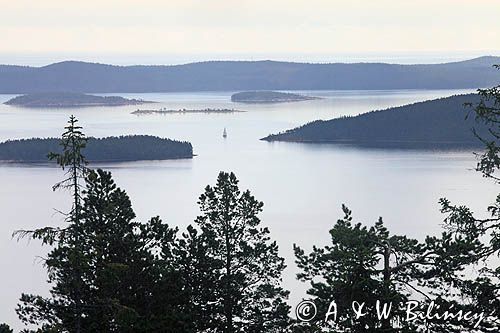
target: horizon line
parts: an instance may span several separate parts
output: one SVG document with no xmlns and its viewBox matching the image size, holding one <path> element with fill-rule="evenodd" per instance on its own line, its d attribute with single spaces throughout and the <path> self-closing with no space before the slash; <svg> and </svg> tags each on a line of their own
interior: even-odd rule
<svg viewBox="0 0 500 333">
<path fill-rule="evenodd" d="M 171 67 L 197 64 L 212 63 L 252 63 L 267 62 L 284 63 L 297 64 L 320 65 L 347 64 L 345 65 L 364 64 L 380 64 L 405 66 L 422 65 L 433 65 L 459 63 L 489 58 L 500 58 L 500 55 L 486 54 L 481 56 L 469 57 L 464 57 L 464 59 L 458 60 L 443 61 L 437 62 L 429 62 L 401 63 L 385 61 L 354 61 L 350 62 L 346 61 L 305 61 L 283 60 L 275 59 L 271 58 L 267 59 L 264 58 L 255 60 L 243 59 L 212 59 L 192 61 L 170 64 L 163 64 L 159 63 L 155 64 L 151 63 L 147 64 L 136 63 L 132 64 L 114 64 L 111 62 L 84 60 L 71 59 L 51 62 L 44 65 L 38 65 L 6 63 L 0 63 L 0 66 L 21 67 L 38 68 L 42 68 L 65 63 L 76 63 L 120 67 L 134 67 L 138 66 L 147 67 Z"/>
</svg>

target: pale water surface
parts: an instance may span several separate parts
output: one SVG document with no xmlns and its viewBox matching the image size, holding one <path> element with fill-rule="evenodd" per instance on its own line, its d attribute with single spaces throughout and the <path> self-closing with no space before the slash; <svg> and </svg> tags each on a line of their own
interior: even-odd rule
<svg viewBox="0 0 500 333">
<path fill-rule="evenodd" d="M 353 210 L 355 219 L 371 224 L 381 215 L 392 232 L 419 238 L 439 232 L 443 216 L 439 212 L 438 199 L 445 196 L 458 202 L 468 204 L 478 212 L 484 212 L 485 202 L 494 201 L 495 188 L 472 170 L 475 162 L 471 151 L 412 151 L 356 148 L 345 146 L 262 142 L 258 138 L 317 119 L 326 119 L 467 92 L 438 90 L 434 91 L 338 91 L 304 92 L 324 99 L 294 103 L 267 105 L 247 105 L 230 103 L 231 92 L 158 94 L 127 94 L 123 96 L 162 102 L 145 108 L 235 108 L 249 112 L 229 114 L 189 114 L 137 116 L 129 114 L 138 107 L 131 106 L 106 108 L 58 109 L 26 109 L 0 105 L 0 140 L 19 138 L 59 136 L 70 114 L 76 114 L 87 134 L 98 137 L 127 134 L 149 134 L 192 142 L 196 156 L 193 160 L 149 161 L 101 165 L 112 172 L 118 184 L 128 192 L 140 221 L 159 214 L 167 223 L 183 228 L 193 221 L 198 212 L 196 202 L 205 185 L 213 184 L 220 170 L 234 171 L 240 180 L 241 187 L 250 189 L 258 199 L 264 201 L 263 223 L 269 226 L 289 266 L 284 277 L 284 285 L 292 291 L 291 300 L 292 305 L 305 296 L 305 285 L 295 281 L 292 244 L 297 243 L 309 249 L 313 244 L 323 245 L 329 240 L 328 230 L 341 215 L 341 206 L 344 202 Z M 21 292 L 47 294 L 46 274 L 37 257 L 45 253 L 36 242 L 16 241 L 10 238 L 13 230 L 63 224 L 62 217 L 54 211 L 68 209 L 67 193 L 53 193 L 50 187 L 62 177 L 62 170 L 45 165 L 22 165 L 0 164 L 0 262 L 4 270 L 0 276 L 0 320 L 20 328 L 14 309 Z M 228 132 L 228 139 L 221 138 L 224 126 Z M 1 103 L 12 97 L 0 94 Z"/>
</svg>

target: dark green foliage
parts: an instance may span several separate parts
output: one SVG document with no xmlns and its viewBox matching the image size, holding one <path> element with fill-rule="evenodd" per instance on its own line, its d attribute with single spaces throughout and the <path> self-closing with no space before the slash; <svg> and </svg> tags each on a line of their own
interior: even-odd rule
<svg viewBox="0 0 500 333">
<path fill-rule="evenodd" d="M 174 245 L 176 229 L 172 229 L 155 217 L 144 225 L 134 221 L 135 216 L 129 199 L 124 191 L 116 187 L 109 172 L 97 170 L 88 172 L 86 180 L 86 187 L 83 193 L 83 205 L 79 230 L 79 246 L 69 241 L 59 242 L 57 247 L 51 251 L 45 263 L 49 270 L 49 283 L 53 284 L 51 298 L 46 299 L 39 296 L 23 295 L 17 311 L 25 323 L 42 324 L 60 331 L 75 332 L 74 306 L 75 290 L 81 291 L 78 296 L 81 320 L 80 324 L 81 332 L 153 332 L 158 331 L 169 332 L 188 331 L 194 324 L 186 318 L 189 313 L 184 309 L 189 300 L 182 287 L 182 275 L 176 267 L 171 249 Z M 75 267 L 71 264 L 75 248 L 79 253 L 79 285 L 75 285 L 73 274 Z"/>
<path fill-rule="evenodd" d="M 87 173 L 86 161 L 81 151 L 86 147 L 87 139 L 78 125 L 75 117 L 71 115 L 60 142 L 62 148 L 60 153 L 49 153 L 48 158 L 56 161 L 61 168 L 66 171 L 66 178 L 60 182 L 54 185 L 53 189 L 64 189 L 69 191 L 72 198 L 72 207 L 70 212 L 66 214 L 67 227 L 62 229 L 48 227 L 33 231 L 21 231 L 15 232 L 21 237 L 26 236 L 35 239 L 41 239 L 43 244 L 56 245 L 45 260 L 45 264 L 49 269 L 49 282 L 55 282 L 51 291 L 53 298 L 47 300 L 39 296 L 23 294 L 17 312 L 22 321 L 28 324 L 41 324 L 45 327 L 60 330 L 64 329 L 78 333 L 82 332 L 82 317 L 84 310 L 82 299 L 84 291 L 84 270 L 88 264 L 86 256 L 82 247 L 82 211 L 81 182 L 85 177 Z"/>
<path fill-rule="evenodd" d="M 191 320 L 187 320 L 183 307 L 189 300 L 182 296 L 182 285 L 176 285 L 179 275 L 175 268 L 174 257 L 168 249 L 173 247 L 177 230 L 171 229 L 155 217 L 144 225 L 134 221 L 135 215 L 131 207 L 131 203 L 126 193 L 116 186 L 109 173 L 101 170 L 91 171 L 86 166 L 86 160 L 83 154 L 87 141 L 75 119 L 71 117 L 61 140 L 62 152 L 49 154 L 66 172 L 67 178 L 55 185 L 54 189 L 62 188 L 70 191 L 73 201 L 72 209 L 67 215 L 68 226 L 63 229 L 45 228 L 31 232 L 20 232 L 20 235 L 42 240 L 44 244 L 54 245 L 44 262 L 48 270 L 48 281 L 51 285 L 51 296 L 47 298 L 35 295 L 23 294 L 16 312 L 25 324 L 39 325 L 41 331 L 72 332 L 151 332 L 161 330 L 165 332 L 188 331 L 193 325 Z M 155 297 L 156 292 L 163 296 Z"/>
<path fill-rule="evenodd" d="M 479 95 L 461 95 L 392 108 L 381 111 L 375 111 L 352 117 L 346 117 L 325 121 L 320 120 L 276 135 L 271 135 L 263 139 L 269 141 L 324 142 L 355 144 L 368 146 L 399 147 L 426 147 L 439 146 L 443 147 L 466 146 L 477 146 L 481 144 L 472 131 L 474 127 L 479 134 L 483 134 L 487 132 L 486 128 L 475 121 L 474 117 L 467 117 L 470 111 L 464 104 L 468 102 L 479 102 Z"/>
<path fill-rule="evenodd" d="M 62 92 L 53 92 L 49 93 L 41 93 L 18 96 L 11 99 L 3 104 L 27 107 L 73 107 L 96 106 L 108 106 L 133 105 L 147 103 L 144 101 L 133 99 L 128 99 L 118 96 L 97 96 L 80 93 Z"/>
<path fill-rule="evenodd" d="M 0 333 L 13 333 L 13 330 L 9 327 L 10 326 L 4 323 L 2 323 L 1 325 L 0 323 Z"/>
<path fill-rule="evenodd" d="M 456 271 L 453 286 L 460 298 L 467 301 L 465 308 L 479 309 L 489 314 L 494 314 L 490 321 L 483 323 L 477 330 L 481 332 L 489 332 L 493 330 L 497 330 L 500 324 L 500 268 L 497 263 L 500 255 L 500 193 L 494 202 L 487 207 L 488 217 L 479 218 L 471 209 L 464 205 L 457 205 L 452 203 L 447 199 L 441 199 L 442 212 L 446 214 L 445 227 L 456 237 L 462 237 L 476 240 L 475 249 L 476 254 L 473 258 L 472 265 L 473 271 L 465 274 Z M 498 184 L 500 179 L 497 174 L 500 167 L 500 151 L 499 147 L 500 133 L 500 86 L 478 90 L 481 100 L 476 103 L 470 103 L 475 109 L 477 120 L 487 127 L 487 132 L 476 131 L 477 138 L 485 145 L 485 152 L 478 155 L 479 161 L 476 169 L 486 177 Z M 457 301 L 447 295 L 443 295 L 443 299 L 451 304 Z M 458 325 L 456 330 L 449 332 L 461 332 L 470 328 Z"/>
<path fill-rule="evenodd" d="M 258 215 L 262 209 L 263 203 L 258 201 L 247 191 L 241 192 L 238 187 L 238 181 L 233 173 L 220 172 L 215 187 L 207 186 L 204 194 L 200 195 L 199 203 L 202 214 L 196 221 L 208 243 L 206 255 L 213 263 L 212 269 L 213 279 L 217 284 L 213 292 L 215 328 L 217 332 L 233 333 L 240 332 L 282 332 L 288 325 L 288 307 L 285 303 L 288 293 L 280 287 L 281 275 L 285 267 L 284 259 L 279 256 L 276 242 L 271 241 L 268 229 L 260 226 Z"/>
<path fill-rule="evenodd" d="M 220 269 L 220 259 L 210 256 L 210 249 L 213 245 L 213 240 L 205 234 L 197 230 L 193 226 L 188 226 L 186 232 L 180 237 L 172 250 L 176 262 L 169 267 L 179 273 L 177 279 L 172 282 L 175 288 L 182 288 L 185 301 L 183 312 L 189 319 L 190 328 L 194 332 L 217 332 L 222 315 L 217 300 L 216 294 L 218 293 L 220 284 L 216 270 Z"/>
<path fill-rule="evenodd" d="M 344 218 L 338 221 L 330 231 L 331 244 L 323 248 L 314 247 L 311 253 L 307 254 L 298 246 L 294 245 L 298 268 L 302 271 L 298 275 L 299 280 L 311 283 L 308 293 L 314 300 L 320 314 L 312 323 L 298 326 L 307 329 L 347 330 L 351 332 L 424 332 L 431 328 L 433 332 L 438 332 L 443 325 L 435 320 L 426 322 L 419 320 L 410 322 L 406 321 L 406 307 L 409 300 L 421 300 L 424 304 L 432 299 L 449 293 L 448 285 L 454 281 L 454 272 L 461 271 L 466 264 L 474 261 L 477 242 L 470 238 L 453 238 L 446 232 L 440 238 L 428 237 L 422 242 L 402 236 L 390 235 L 380 219 L 370 228 L 358 223 L 354 224 L 350 210 L 343 206 Z M 377 310 L 377 301 L 392 305 L 390 318 L 379 318 Z M 324 322 L 331 301 L 335 301 L 338 307 L 338 316 L 336 321 Z M 352 309 L 353 302 L 365 303 L 364 310 L 366 315 L 357 319 Z"/>
<path fill-rule="evenodd" d="M 84 153 L 87 141 L 73 116 L 61 140 L 62 152 L 49 154 L 66 172 L 67 178 L 53 187 L 71 191 L 73 207 L 66 217 L 68 224 L 64 229 L 48 227 L 33 231 L 19 231 L 18 235 L 38 239 L 53 247 L 44 261 L 48 271 L 48 281 L 51 286 L 49 298 L 24 293 L 16 310 L 22 322 L 39 327 L 35 332 L 118 332 L 123 333 L 176 332 L 281 332 L 288 324 L 288 306 L 283 302 L 288 293 L 279 286 L 284 265 L 284 259 L 279 257 L 277 244 L 270 241 L 268 229 L 259 227 L 258 215 L 262 208 L 262 203 L 255 200 L 248 191 L 240 194 L 234 174 L 221 173 L 216 187 L 208 186 L 199 201 L 203 215 L 197 218 L 198 230 L 191 226 L 179 238 L 177 228 L 171 228 L 156 216 L 145 223 L 136 222 L 129 196 L 115 184 L 110 173 L 100 169 L 92 170 L 87 168 Z"/>
<path fill-rule="evenodd" d="M 93 162 L 105 162 L 126 161 L 171 159 L 182 158 L 191 158 L 193 155 L 192 145 L 188 142 L 183 142 L 151 136 L 141 135 L 136 135 L 132 136 L 128 136 L 101 138 L 89 138 L 85 152 L 86 159 Z M 47 161 L 47 152 L 60 152 L 59 139 L 51 138 L 44 139 L 35 138 L 29 139 L 7 141 L 0 144 L 0 160 L 6 161 L 25 162 L 40 162 Z"/>
<path fill-rule="evenodd" d="M 358 322 L 354 322 L 350 312 L 352 301 L 362 302 L 366 301 L 371 302 L 370 309 L 374 309 L 374 303 L 376 299 L 382 299 L 383 284 L 377 267 L 380 262 L 378 241 L 384 241 L 387 237 L 386 232 L 373 228 L 369 229 L 358 224 L 353 225 L 350 211 L 344 207 L 345 217 L 336 224 L 330 232 L 332 239 L 332 246 L 321 248 L 314 247 L 312 252 L 308 254 L 298 246 L 294 245 L 294 249 L 297 259 L 297 265 L 302 272 L 297 275 L 299 280 L 311 283 L 311 287 L 308 291 L 309 295 L 313 296 L 320 313 L 326 313 L 331 300 L 335 300 L 339 308 L 338 328 L 351 329 L 355 332 L 362 332 L 366 326 L 373 332 L 379 323 L 373 310 L 370 316 L 364 317 Z M 316 324 L 321 325 L 324 318 L 318 316 Z"/>
<path fill-rule="evenodd" d="M 477 170 L 483 173 L 484 176 L 500 181 L 499 177 L 495 176 L 495 172 L 500 168 L 500 86 L 497 86 L 490 89 L 480 89 L 479 93 L 481 100 L 475 108 L 476 114 L 476 119 L 488 127 L 488 133 L 484 133 L 480 131 L 476 131 L 476 136 L 483 142 L 486 147 L 486 149 L 482 156 L 480 156 L 480 160 L 477 166 Z M 500 69 L 500 66 L 495 66 L 499 69 Z"/>
<path fill-rule="evenodd" d="M 163 331 L 167 332 L 188 331 L 192 324 L 187 317 L 188 313 L 184 308 L 189 300 L 183 289 L 182 274 L 178 271 L 172 249 L 175 245 L 177 229 L 172 229 L 158 218 L 153 218 L 144 224 L 134 221 L 135 217 L 128 195 L 116 186 L 109 172 L 98 170 L 89 173 L 84 194 L 84 203 L 82 232 L 84 239 L 84 252 L 88 254 L 88 268 L 85 273 L 89 292 L 84 299 L 86 312 L 84 326 L 88 332 L 102 331 L 111 332 L 146 332 Z"/>
<path fill-rule="evenodd" d="M 75 332 L 75 299 L 79 301 L 81 332 L 240 332 L 282 332 L 289 323 L 287 306 L 284 301 L 289 294 L 279 286 L 285 261 L 279 257 L 276 243 L 270 241 L 267 228 L 258 228 L 260 222 L 256 215 L 263 206 L 247 192 L 239 193 L 235 175 L 221 174 L 216 188 L 207 187 L 205 194 L 200 197 L 200 205 L 204 214 L 197 219 L 201 232 L 190 226 L 178 239 L 176 229 L 172 229 L 157 217 L 143 224 L 134 221 L 135 216 L 127 194 L 116 186 L 108 172 L 97 170 L 87 172 L 85 189 L 82 193 L 82 208 L 79 229 L 79 246 L 67 240 L 59 241 L 45 262 L 49 270 L 49 282 L 53 285 L 50 298 L 24 294 L 17 310 L 23 322 L 37 325 L 60 332 Z M 77 264 L 80 279 L 74 280 L 75 263 L 73 259 L 75 248 L 79 251 Z M 225 241 L 227 235 L 230 253 L 226 252 Z M 228 318 L 235 319 L 229 327 Z M 77 298 L 74 290 L 80 290 Z M 223 219 L 216 218 L 220 212 Z"/>
</svg>

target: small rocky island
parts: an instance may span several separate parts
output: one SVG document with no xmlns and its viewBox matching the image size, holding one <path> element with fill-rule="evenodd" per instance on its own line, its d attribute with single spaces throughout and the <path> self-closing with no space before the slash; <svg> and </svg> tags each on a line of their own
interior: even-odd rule
<svg viewBox="0 0 500 333">
<path fill-rule="evenodd" d="M 139 109 L 130 113 L 140 116 L 141 115 L 150 115 L 157 114 L 161 115 L 178 114 L 194 114 L 198 113 L 219 114 L 236 113 L 247 112 L 239 110 L 231 109 L 216 109 L 212 108 L 198 109 L 185 109 L 171 110 L 164 108 L 156 110 Z"/>
<path fill-rule="evenodd" d="M 49 93 L 40 93 L 28 94 L 15 97 L 4 103 L 7 105 L 37 108 L 46 108 L 50 107 L 57 108 L 85 107 L 102 106 L 113 106 L 138 105 L 154 102 L 137 99 L 129 99 L 118 96 L 98 96 L 81 93 L 65 92 L 51 92 Z"/>
<path fill-rule="evenodd" d="M 243 92 L 236 93 L 231 96 L 231 101 L 239 103 L 275 103 L 296 102 L 301 101 L 314 100 L 319 99 L 318 97 L 308 96 L 297 94 L 291 93 L 287 93 L 271 91 L 247 91 Z"/>
<path fill-rule="evenodd" d="M 148 160 L 184 159 L 193 157 L 193 149 L 191 143 L 144 135 L 134 135 L 132 136 L 109 137 L 103 138 L 89 138 L 85 150 L 85 156 L 88 161 L 93 162 L 118 162 Z M 49 152 L 60 153 L 62 149 L 60 144 L 61 140 L 57 138 L 30 138 L 32 139 L 13 140 L 0 143 L 0 162 L 34 163 L 37 162 L 48 162 L 47 156 Z"/>
</svg>

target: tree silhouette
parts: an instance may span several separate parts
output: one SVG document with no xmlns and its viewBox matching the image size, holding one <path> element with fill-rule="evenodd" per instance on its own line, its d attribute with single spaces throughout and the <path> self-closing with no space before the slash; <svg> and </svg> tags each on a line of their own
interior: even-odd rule
<svg viewBox="0 0 500 333">
<path fill-rule="evenodd" d="M 238 186 L 238 181 L 233 173 L 220 172 L 215 186 L 207 186 L 204 193 L 200 196 L 199 204 L 202 214 L 195 221 L 208 241 L 207 255 L 214 262 L 213 273 L 218 284 L 217 289 L 213 290 L 213 299 L 216 306 L 215 313 L 224 314 L 221 319 L 218 315 L 214 319 L 217 325 L 217 329 L 226 333 L 247 332 L 281 332 L 288 324 L 288 307 L 284 302 L 288 294 L 280 285 L 282 272 L 285 267 L 284 259 L 279 256 L 276 242 L 271 241 L 268 229 L 260 226 L 258 215 L 262 210 L 263 203 L 258 201 L 247 191 L 241 192 Z"/>
<path fill-rule="evenodd" d="M 21 319 L 27 323 L 32 323 L 41 321 L 49 325 L 63 318 L 65 327 L 72 327 L 71 331 L 78 333 L 82 332 L 82 271 L 85 259 L 81 248 L 82 242 L 81 231 L 81 213 L 82 209 L 81 196 L 82 187 L 81 183 L 87 171 L 86 160 L 82 153 L 87 140 L 77 123 L 78 119 L 71 115 L 61 139 L 62 153 L 49 153 L 48 158 L 57 162 L 63 170 L 66 170 L 66 178 L 53 186 L 53 190 L 64 189 L 70 192 L 72 199 L 72 207 L 69 213 L 65 214 L 68 225 L 65 229 L 48 227 L 32 231 L 19 231 L 14 234 L 20 237 L 28 237 L 41 240 L 43 244 L 57 244 L 56 248 L 51 253 L 45 263 L 49 268 L 54 262 L 54 257 L 61 255 L 61 251 L 66 253 L 65 274 L 59 277 L 64 283 L 66 291 L 61 290 L 62 286 L 56 284 L 53 290 L 53 295 L 65 295 L 63 300 L 46 301 L 38 296 L 22 294 L 21 301 L 25 306 L 20 305 L 17 310 Z M 54 281 L 54 275 L 49 273 L 49 281 Z"/>
<path fill-rule="evenodd" d="M 500 255 L 500 194 L 498 194 L 494 202 L 487 207 L 488 217 L 478 217 L 467 205 L 458 205 L 445 198 L 441 199 L 442 212 L 446 214 L 445 227 L 455 236 L 467 237 L 477 240 L 475 260 L 473 264 L 475 274 L 461 275 L 458 271 L 452 285 L 462 299 L 467 301 L 466 309 L 473 309 L 477 311 L 483 311 L 490 316 L 488 321 L 483 322 L 477 331 L 486 332 L 497 330 L 500 325 L 500 267 L 497 260 Z M 475 132 L 476 136 L 485 144 L 485 151 L 477 155 L 479 160 L 477 164 L 476 170 L 496 184 L 500 184 L 500 179 L 497 174 L 500 168 L 500 85 L 492 88 L 478 90 L 482 101 L 473 105 L 476 119 L 489 128 L 487 134 Z M 442 296 L 450 303 L 456 303 L 454 299 Z M 468 327 L 458 326 L 457 332 L 461 332 L 460 329 L 472 329 Z"/>
</svg>

